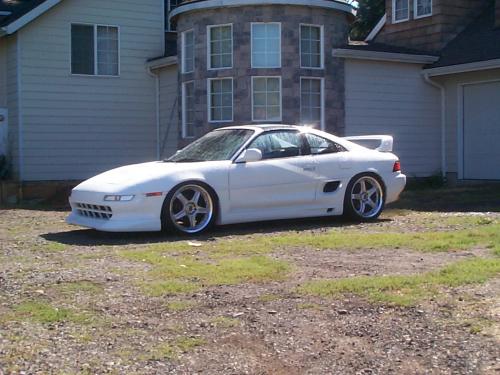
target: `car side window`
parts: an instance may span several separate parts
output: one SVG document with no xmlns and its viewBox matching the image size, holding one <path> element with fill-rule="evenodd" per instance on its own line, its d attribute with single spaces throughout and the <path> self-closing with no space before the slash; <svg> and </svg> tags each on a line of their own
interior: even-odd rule
<svg viewBox="0 0 500 375">
<path fill-rule="evenodd" d="M 344 147 L 332 141 L 322 137 L 310 133 L 306 133 L 305 136 L 310 148 L 311 154 L 316 155 L 328 154 L 346 151 Z"/>
<path fill-rule="evenodd" d="M 303 154 L 302 149 L 302 140 L 300 135 L 298 132 L 286 131 L 281 132 L 279 131 L 272 131 L 274 132 L 265 133 L 259 136 L 250 144 L 248 148 L 258 148 L 263 154 L 262 160 L 269 159 L 282 158 L 299 156 Z"/>
</svg>

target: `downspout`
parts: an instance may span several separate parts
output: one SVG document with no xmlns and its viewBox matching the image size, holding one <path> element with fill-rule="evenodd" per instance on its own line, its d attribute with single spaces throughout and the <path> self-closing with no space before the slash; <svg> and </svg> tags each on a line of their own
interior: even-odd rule
<svg viewBox="0 0 500 375">
<path fill-rule="evenodd" d="M 148 75 L 149 75 L 155 79 L 155 104 L 156 128 L 157 146 L 157 150 L 156 152 L 157 156 L 157 160 L 159 160 L 161 156 L 160 153 L 161 153 L 160 148 L 160 80 L 159 75 L 154 73 L 151 67 L 148 67 L 147 70 Z"/>
<path fill-rule="evenodd" d="M 441 94 L 441 155 L 441 164 L 442 176 L 444 182 L 447 178 L 447 167 L 446 144 L 446 102 L 445 87 L 441 84 L 431 79 L 429 73 L 424 71 L 423 74 L 424 80 L 429 84 L 439 89 Z"/>
</svg>

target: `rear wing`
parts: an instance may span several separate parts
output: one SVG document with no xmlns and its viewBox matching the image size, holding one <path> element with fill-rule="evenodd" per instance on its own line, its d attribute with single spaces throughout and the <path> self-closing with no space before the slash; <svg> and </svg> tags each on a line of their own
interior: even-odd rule
<svg viewBox="0 0 500 375">
<path fill-rule="evenodd" d="M 371 148 L 376 150 L 380 152 L 393 152 L 393 137 L 386 135 L 370 135 L 368 136 L 360 136 L 344 137 L 345 140 L 359 144 L 364 147 Z M 374 147 L 374 144 L 379 146 Z"/>
</svg>

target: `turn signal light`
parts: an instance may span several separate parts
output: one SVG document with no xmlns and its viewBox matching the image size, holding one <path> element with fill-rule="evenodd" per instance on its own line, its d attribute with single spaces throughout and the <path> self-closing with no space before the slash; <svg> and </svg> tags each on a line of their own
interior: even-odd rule
<svg viewBox="0 0 500 375">
<path fill-rule="evenodd" d="M 394 163 L 393 172 L 401 172 L 401 165 L 400 161 L 397 161 Z"/>
<path fill-rule="evenodd" d="M 161 192 L 150 192 L 152 193 L 147 193 L 145 194 L 147 198 L 148 197 L 155 197 L 162 196 L 163 193 Z"/>
</svg>

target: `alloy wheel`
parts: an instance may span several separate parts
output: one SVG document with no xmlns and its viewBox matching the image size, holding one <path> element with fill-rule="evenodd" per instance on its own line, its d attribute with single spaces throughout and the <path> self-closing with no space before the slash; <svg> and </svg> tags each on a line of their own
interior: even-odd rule
<svg viewBox="0 0 500 375">
<path fill-rule="evenodd" d="M 170 202 L 170 207 L 169 211 L 171 220 L 175 227 L 182 232 L 191 234 L 201 232 L 210 224 L 213 214 L 213 201 L 209 192 L 203 187 L 195 184 L 182 186 L 175 191 Z"/>
</svg>

